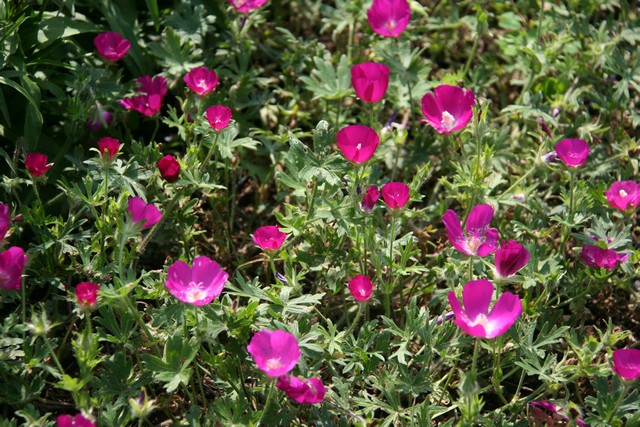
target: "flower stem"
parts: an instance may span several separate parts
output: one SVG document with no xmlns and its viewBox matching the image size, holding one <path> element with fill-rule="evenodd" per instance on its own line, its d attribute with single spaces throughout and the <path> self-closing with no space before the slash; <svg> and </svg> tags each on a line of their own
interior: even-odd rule
<svg viewBox="0 0 640 427">
<path fill-rule="evenodd" d="M 272 398 L 274 386 L 273 387 L 273 382 L 274 381 L 270 380 L 267 385 L 269 388 L 266 401 L 262 413 L 258 422 L 257 425 L 260 426 L 265 415 L 268 411 Z"/>
<path fill-rule="evenodd" d="M 496 201 L 499 201 L 513 190 L 522 181 L 526 178 L 536 169 L 536 165 L 534 164 L 532 168 L 531 168 L 523 175 L 514 182 L 510 187 L 497 197 Z"/>
<path fill-rule="evenodd" d="M 202 172 L 209 162 L 213 153 L 217 146 L 218 139 L 220 132 L 216 131 L 215 134 L 214 140 L 206 156 L 204 161 L 200 165 L 199 170 Z"/>
<path fill-rule="evenodd" d="M 501 337 L 497 337 L 494 341 L 493 346 L 493 367 L 492 384 L 496 393 L 503 404 L 507 405 L 508 403 L 505 398 L 500 387 L 500 383 L 502 376 L 502 372 L 500 363 L 502 346 Z"/>
<path fill-rule="evenodd" d="M 569 211 L 569 217 L 571 217 L 573 212 L 574 204 L 574 171 L 575 170 L 571 169 L 569 170 L 570 176 L 570 190 Z"/>
<path fill-rule="evenodd" d="M 473 265 L 474 261 L 473 256 L 470 256 L 469 259 L 469 281 L 473 280 L 473 269 L 474 271 Z"/>
<path fill-rule="evenodd" d="M 194 358 L 194 362 L 195 366 L 194 368 L 196 375 L 200 393 L 202 397 L 202 407 L 205 408 L 207 407 L 207 402 L 203 386 L 202 378 L 200 372 L 200 366 L 197 361 L 197 358 Z M 195 319 L 195 326 L 196 336 L 199 340 L 199 324 L 198 307 L 194 306 L 193 307 Z"/>
<path fill-rule="evenodd" d="M 479 349 L 478 339 L 475 339 L 474 342 L 474 350 L 472 360 L 472 372 L 477 373 L 476 368 Z"/>
<path fill-rule="evenodd" d="M 354 319 L 351 325 L 345 334 L 345 337 L 348 337 L 354 329 L 362 314 L 364 303 L 359 303 L 358 306 L 358 310 Z"/>
<path fill-rule="evenodd" d="M 53 349 L 47 336 L 45 332 L 42 336 L 46 346 L 55 364 L 59 371 L 61 376 L 65 375 L 64 369 L 63 368 L 56 354 Z"/>
<path fill-rule="evenodd" d="M 606 425 L 612 425 L 612 421 L 619 408 L 623 401 L 629 386 L 630 385 L 626 383 L 628 382 L 623 382 L 623 389 L 613 409 L 606 419 Z"/>
</svg>

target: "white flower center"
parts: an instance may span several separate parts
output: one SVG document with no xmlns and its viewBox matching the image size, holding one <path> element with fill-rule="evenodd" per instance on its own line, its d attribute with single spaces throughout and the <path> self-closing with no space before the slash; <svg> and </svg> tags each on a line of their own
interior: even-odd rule
<svg viewBox="0 0 640 427">
<path fill-rule="evenodd" d="M 282 367 L 283 365 L 280 359 L 281 358 L 270 358 L 272 359 L 268 359 L 266 363 L 267 369 L 272 370 L 278 369 Z"/>
<path fill-rule="evenodd" d="M 628 194 L 625 190 L 621 189 L 619 192 L 619 196 L 622 198 L 624 198 L 628 196 Z"/>
<path fill-rule="evenodd" d="M 361 150 L 362 146 L 362 143 L 358 143 L 356 146 L 356 150 L 359 150 L 357 151 Z"/>
<path fill-rule="evenodd" d="M 467 240 L 467 247 L 470 253 L 476 254 L 478 249 L 481 245 L 483 242 L 479 239 L 474 237 Z"/>
<path fill-rule="evenodd" d="M 489 322 L 487 317 L 485 313 L 481 313 L 477 315 L 477 316 L 470 324 L 470 326 L 479 326 L 477 325 L 483 326 L 486 331 Z"/>
<path fill-rule="evenodd" d="M 449 113 L 448 111 L 444 111 L 442 114 L 442 118 L 441 123 L 443 127 L 447 130 L 449 130 L 453 128 L 455 124 L 456 120 L 454 116 Z"/>
<path fill-rule="evenodd" d="M 203 300 L 207 296 L 206 292 L 201 289 L 202 283 L 189 282 L 190 289 L 186 292 L 186 295 L 188 302 L 192 303 Z"/>
<path fill-rule="evenodd" d="M 397 25 L 397 23 L 395 20 L 391 20 L 386 23 L 386 26 L 389 31 L 394 31 Z"/>
<path fill-rule="evenodd" d="M 205 79 L 201 79 L 197 82 L 196 86 L 201 89 L 206 90 L 208 87 L 207 81 Z"/>
</svg>

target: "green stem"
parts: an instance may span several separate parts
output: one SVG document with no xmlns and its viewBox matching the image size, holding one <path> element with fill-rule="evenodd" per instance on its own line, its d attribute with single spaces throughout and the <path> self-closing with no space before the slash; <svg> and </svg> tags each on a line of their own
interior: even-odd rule
<svg viewBox="0 0 640 427">
<path fill-rule="evenodd" d="M 575 174 L 573 169 L 569 169 L 570 177 L 570 191 L 569 212 L 569 218 L 571 218 L 573 212 L 574 204 L 574 174 Z"/>
<path fill-rule="evenodd" d="M 202 378 L 200 372 L 200 366 L 197 361 L 197 357 L 194 360 L 195 367 L 194 368 L 196 375 L 200 393 L 202 397 L 202 407 L 205 408 L 207 407 L 207 402 L 203 386 Z M 193 307 L 195 319 L 195 327 L 196 335 L 199 340 L 199 324 L 198 307 L 194 306 Z"/>
<path fill-rule="evenodd" d="M 476 373 L 477 375 L 476 367 L 477 363 L 477 359 L 479 351 L 479 348 L 478 339 L 475 339 L 474 342 L 474 350 L 472 360 L 472 372 Z"/>
<path fill-rule="evenodd" d="M 182 193 L 178 190 L 164 210 L 165 214 L 163 214 L 159 221 L 155 224 L 154 224 L 149 232 L 143 240 L 139 247 L 138 246 L 137 253 L 139 254 L 143 253 L 146 247 L 155 233 L 166 218 L 166 214 L 171 212 L 177 203 Z"/>
<path fill-rule="evenodd" d="M 348 337 L 354 329 L 362 314 L 363 308 L 365 304 L 363 303 L 359 303 L 358 306 L 358 310 L 354 319 L 351 325 L 345 334 L 345 337 Z"/>
<path fill-rule="evenodd" d="M 315 201 L 317 190 L 318 185 L 315 179 L 312 179 L 312 183 L 313 187 L 310 200 L 308 202 L 308 207 L 309 205 L 307 216 L 307 220 L 309 220 L 313 217 Z"/>
<path fill-rule="evenodd" d="M 451 379 L 457 367 L 460 360 L 459 356 L 458 358 L 455 358 L 454 364 L 451 368 L 448 374 L 440 396 L 436 405 L 436 406 L 440 406 L 444 397 L 444 395 Z"/>
<path fill-rule="evenodd" d="M 499 196 L 497 197 L 496 201 L 499 201 L 507 195 L 512 190 L 522 181 L 526 178 L 536 169 L 536 165 L 534 164 L 535 165 L 531 168 L 523 175 L 517 180 L 506 190 Z"/>
<path fill-rule="evenodd" d="M 22 323 L 23 325 L 27 325 L 26 314 L 26 291 L 24 283 L 24 279 L 21 275 L 21 296 L 22 302 L 21 300 L 22 316 Z M 22 337 L 23 341 L 23 345 L 24 345 L 26 337 L 26 328 L 24 328 L 23 331 Z"/>
<path fill-rule="evenodd" d="M 200 164 L 199 171 L 200 169 L 201 173 L 208 164 L 214 151 L 217 147 L 218 138 L 220 132 L 216 131 L 215 134 L 214 140 L 206 156 L 204 161 Z"/>
<path fill-rule="evenodd" d="M 622 392 L 615 405 L 613 409 L 609 415 L 606 420 L 606 425 L 612 425 L 612 421 L 616 414 L 619 408 L 623 401 L 627 391 L 630 383 L 624 382 L 623 384 L 623 388 Z"/>
<path fill-rule="evenodd" d="M 56 354 L 53 349 L 47 336 L 45 332 L 42 336 L 50 355 L 59 371 L 61 376 L 65 375 L 64 369 L 63 368 Z"/>
<path fill-rule="evenodd" d="M 259 420 L 257 424 L 259 427 L 262 423 L 262 421 L 265 415 L 268 411 L 272 399 L 274 386 L 273 387 L 273 382 L 271 379 L 268 383 L 267 387 L 269 387 L 269 390 L 267 396 L 266 402 Z"/>
<path fill-rule="evenodd" d="M 388 273 L 389 283 L 391 280 L 393 269 L 393 246 L 395 234 L 396 212 L 395 210 L 392 210 L 392 220 L 390 229 L 389 248 L 389 269 Z M 387 317 L 391 318 L 391 294 L 393 289 L 391 284 L 387 283 L 385 294 L 385 313 Z"/>
<path fill-rule="evenodd" d="M 479 44 L 480 36 L 481 35 L 477 34 L 474 40 L 471 53 L 469 56 L 462 74 L 462 76 L 466 76 L 470 68 L 472 62 L 474 58 Z"/>
<path fill-rule="evenodd" d="M 125 230 L 121 230 L 120 235 L 118 247 L 118 256 L 117 260 L 118 268 L 118 273 L 122 283 L 124 283 L 124 277 L 123 258 L 123 254 L 126 243 L 128 239 L 128 231 L 127 233 L 128 228 L 125 223 Z"/>
<path fill-rule="evenodd" d="M 159 128 L 159 121 L 156 117 L 155 122 L 155 127 L 151 137 L 150 142 L 156 141 L 155 140 L 155 139 L 157 132 Z"/>
<path fill-rule="evenodd" d="M 469 281 L 472 281 L 473 279 L 473 265 L 474 261 L 473 256 L 470 256 L 469 259 Z"/>
<path fill-rule="evenodd" d="M 500 377 L 502 376 L 501 365 L 500 358 L 501 360 L 501 337 L 497 337 L 494 341 L 493 351 L 493 367 L 492 384 L 496 393 L 504 405 L 507 405 L 508 403 L 505 398 L 500 387 L 500 379 L 497 374 L 500 373 Z"/>
</svg>

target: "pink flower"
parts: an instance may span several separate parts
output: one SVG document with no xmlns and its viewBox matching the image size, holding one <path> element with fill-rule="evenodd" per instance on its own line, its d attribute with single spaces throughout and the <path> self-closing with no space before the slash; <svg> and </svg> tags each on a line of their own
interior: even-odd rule
<svg viewBox="0 0 640 427">
<path fill-rule="evenodd" d="M 220 105 L 215 105 L 210 107 L 206 111 L 206 116 L 208 121 L 210 125 L 214 130 L 219 131 L 227 127 L 229 124 L 232 117 L 232 110 L 227 107 Z"/>
<path fill-rule="evenodd" d="M 608 203 L 613 207 L 622 211 L 631 210 L 635 209 L 640 203 L 640 184 L 630 180 L 628 181 L 615 181 L 605 193 Z"/>
<path fill-rule="evenodd" d="M 208 304 L 220 295 L 228 279 L 228 275 L 216 262 L 205 256 L 200 256 L 194 260 L 192 268 L 182 261 L 177 261 L 169 267 L 167 277 L 165 284 L 171 294 L 183 302 L 198 306 L 202 306 Z"/>
<path fill-rule="evenodd" d="M 367 12 L 367 19 L 373 31 L 380 35 L 387 37 L 397 37 L 405 30 L 409 23 L 411 12 L 409 4 L 407 0 L 374 0 L 371 7 Z"/>
<path fill-rule="evenodd" d="M 495 264 L 497 273 L 500 277 L 505 278 L 513 275 L 525 266 L 528 262 L 530 258 L 530 252 L 523 246 L 514 240 L 510 240 L 507 242 L 502 242 L 501 246 L 495 251 Z"/>
<path fill-rule="evenodd" d="M 461 129 L 465 127 L 473 117 L 473 111 L 472 109 L 475 104 L 475 94 L 470 90 L 465 90 L 457 86 L 445 85 L 440 85 L 434 89 L 433 93 L 427 92 L 422 99 L 422 111 L 425 118 L 423 121 L 429 123 L 439 134 L 447 134 Z"/>
<path fill-rule="evenodd" d="M 449 292 L 448 299 L 455 316 L 454 322 L 465 332 L 472 336 L 486 338 L 493 338 L 504 334 L 515 322 L 522 312 L 522 303 L 518 296 L 508 292 L 503 293 L 494 305 L 489 314 L 489 307 L 494 291 L 494 285 L 486 279 L 469 281 L 463 288 L 463 298 L 464 310 L 453 291 Z"/>
<path fill-rule="evenodd" d="M 106 32 L 100 34 L 94 38 L 94 44 L 100 56 L 104 59 L 111 62 L 115 62 L 121 59 L 127 52 L 131 46 L 130 42 L 122 37 L 119 33 L 113 32 Z"/>
<path fill-rule="evenodd" d="M 262 226 L 257 229 L 254 233 L 253 237 L 254 243 L 260 247 L 264 250 L 274 250 L 279 249 L 282 245 L 287 236 L 287 234 L 279 230 L 278 226 Z"/>
<path fill-rule="evenodd" d="M 299 403 L 310 404 L 321 403 L 324 399 L 326 393 L 326 389 L 323 384 L 321 379 L 317 378 L 312 378 L 303 380 L 291 375 L 284 375 L 279 377 L 276 387 L 285 392 L 290 398 Z"/>
<path fill-rule="evenodd" d="M 587 142 L 580 139 L 564 139 L 556 144 L 555 149 L 556 152 L 561 161 L 568 167 L 577 167 L 582 165 L 585 163 L 590 150 Z"/>
<path fill-rule="evenodd" d="M 120 99 L 120 105 L 129 110 L 134 110 L 148 117 L 152 116 L 159 112 L 161 108 L 163 99 L 167 92 L 167 87 L 165 79 L 161 76 L 156 76 L 152 78 L 149 76 L 143 76 L 136 79 L 140 86 L 134 90 L 142 94 L 127 98 Z"/>
<path fill-rule="evenodd" d="M 96 423 L 85 417 L 81 414 L 78 414 L 74 416 L 66 415 L 59 415 L 57 418 L 56 427 L 96 427 Z"/>
<path fill-rule="evenodd" d="M 489 228 L 488 226 L 494 214 L 494 210 L 491 206 L 484 204 L 473 206 L 466 222 L 466 234 L 462 229 L 461 223 L 456 214 L 453 210 L 448 210 L 442 217 L 447 233 L 448 238 L 454 248 L 463 253 L 470 255 L 476 255 L 480 257 L 486 256 L 494 252 L 497 246 L 498 232 L 495 228 Z"/>
<path fill-rule="evenodd" d="M 580 255 L 583 260 L 589 267 L 596 268 L 604 268 L 610 271 L 614 269 L 618 264 L 627 260 L 628 256 L 627 254 L 619 254 L 611 249 L 603 249 L 594 245 L 585 245 Z"/>
<path fill-rule="evenodd" d="M 640 377 L 640 349 L 618 349 L 613 352 L 613 369 L 623 380 L 633 380 Z"/>
<path fill-rule="evenodd" d="M 95 306 L 97 300 L 98 292 L 100 288 L 98 284 L 90 282 L 80 282 L 76 287 L 76 297 L 77 301 L 81 306 L 86 307 L 90 307 Z"/>
<path fill-rule="evenodd" d="M 349 281 L 348 287 L 351 293 L 354 298 L 358 301 L 363 302 L 368 300 L 371 296 L 373 289 L 373 284 L 370 278 L 366 276 L 362 275 L 357 275 Z"/>
<path fill-rule="evenodd" d="M 167 154 L 158 161 L 157 165 L 161 175 L 167 182 L 173 183 L 178 179 L 181 168 L 179 163 L 173 155 Z"/>
<path fill-rule="evenodd" d="M 24 253 L 23 249 L 14 245 L 5 251 L 0 252 L 0 289 L 15 290 L 21 290 L 21 283 L 22 273 L 27 260 L 27 256 Z"/>
<path fill-rule="evenodd" d="M 116 139 L 108 137 L 104 137 L 98 141 L 99 149 L 102 157 L 105 157 L 107 154 L 110 160 L 115 156 L 119 149 L 121 145 L 120 141 Z"/>
<path fill-rule="evenodd" d="M 29 152 L 26 156 L 25 162 L 24 163 L 29 173 L 34 177 L 38 177 L 44 174 L 47 170 L 54 165 L 51 163 L 47 164 L 48 156 L 44 154 L 35 152 Z"/>
<path fill-rule="evenodd" d="M 375 206 L 380 196 L 380 192 L 377 186 L 373 185 L 368 187 L 362 199 L 361 203 L 361 207 L 363 211 L 367 212 L 371 212 Z"/>
<path fill-rule="evenodd" d="M 566 425 L 570 418 L 567 415 L 566 411 L 551 402 L 545 401 L 533 401 L 528 404 L 530 408 L 532 417 L 534 421 L 539 422 L 533 425 L 546 425 L 550 426 L 555 425 Z M 587 426 L 581 418 L 574 418 L 576 425 L 580 427 L 585 427 Z M 557 420 L 559 423 L 555 423 Z"/>
<path fill-rule="evenodd" d="M 195 93 L 200 96 L 203 96 L 213 91 L 216 87 L 219 81 L 216 72 L 205 67 L 197 67 L 190 70 L 184 77 L 185 84 Z"/>
<path fill-rule="evenodd" d="M 379 137 L 373 129 L 367 126 L 361 125 L 350 125 L 337 132 L 337 145 L 347 159 L 355 163 L 363 163 L 370 159 L 373 155 L 379 143 Z"/>
<path fill-rule="evenodd" d="M 390 70 L 386 65 L 373 62 L 365 62 L 351 67 L 351 79 L 352 85 L 358 97 L 368 103 L 374 103 L 380 101 L 384 96 L 388 87 Z"/>
<path fill-rule="evenodd" d="M 107 128 L 112 125 L 113 119 L 113 115 L 109 111 L 103 110 L 99 110 L 99 117 L 94 116 L 89 118 L 86 123 L 86 128 L 93 132 L 97 132 L 103 129 Z"/>
<path fill-rule="evenodd" d="M 270 377 L 278 377 L 286 374 L 294 368 L 301 355 L 296 337 L 291 333 L 281 330 L 269 331 L 271 330 L 262 330 L 254 334 L 247 348 L 253 359 L 260 369 Z"/>
<path fill-rule="evenodd" d="M 9 208 L 8 204 L 0 203 L 0 245 L 4 239 L 10 228 L 11 217 L 10 215 Z"/>
<path fill-rule="evenodd" d="M 250 11 L 260 7 L 265 4 L 268 0 L 227 0 L 238 12 L 243 13 L 251 12 Z"/>
<path fill-rule="evenodd" d="M 128 210 L 131 214 L 134 223 L 143 222 L 142 229 L 150 227 L 157 223 L 162 217 L 162 215 L 157 207 L 151 203 L 147 204 L 139 197 L 129 197 Z"/>
<path fill-rule="evenodd" d="M 383 200 L 387 205 L 389 209 L 394 210 L 401 209 L 405 206 L 408 201 L 410 197 L 410 191 L 409 187 L 405 184 L 401 182 L 388 182 L 383 186 L 381 191 Z"/>
</svg>

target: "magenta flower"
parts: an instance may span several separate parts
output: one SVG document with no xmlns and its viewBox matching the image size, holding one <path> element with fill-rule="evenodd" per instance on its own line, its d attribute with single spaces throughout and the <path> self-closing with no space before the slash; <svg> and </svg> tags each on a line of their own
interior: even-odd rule
<svg viewBox="0 0 640 427">
<path fill-rule="evenodd" d="M 379 137 L 373 129 L 367 126 L 361 125 L 349 125 L 337 132 L 337 146 L 348 160 L 358 164 L 363 163 L 370 159 L 373 155 L 379 143 Z"/>
<path fill-rule="evenodd" d="M 104 59 L 111 62 L 115 62 L 121 59 L 127 52 L 131 46 L 130 42 L 122 37 L 119 33 L 113 32 L 106 32 L 100 34 L 94 38 L 94 44 L 100 56 Z"/>
<path fill-rule="evenodd" d="M 561 161 L 568 167 L 577 167 L 582 165 L 585 163 L 590 150 L 587 142 L 580 139 L 564 139 L 556 144 L 555 149 L 556 152 Z"/>
<path fill-rule="evenodd" d="M 109 159 L 111 159 L 115 156 L 119 149 L 121 145 L 120 141 L 116 139 L 108 137 L 104 137 L 98 141 L 99 150 L 102 157 L 108 156 Z"/>
<path fill-rule="evenodd" d="M 640 349 L 618 349 L 613 351 L 613 369 L 623 380 L 635 380 L 636 378 L 640 378 Z"/>
<path fill-rule="evenodd" d="M 179 163 L 173 155 L 167 154 L 158 161 L 157 165 L 161 175 L 166 181 L 171 183 L 175 182 L 178 178 L 180 173 L 181 168 Z"/>
<path fill-rule="evenodd" d="M 197 67 L 190 70 L 184 77 L 185 84 L 195 93 L 200 96 L 203 96 L 213 91 L 216 87 L 219 81 L 216 72 L 205 67 Z"/>
<path fill-rule="evenodd" d="M 27 260 L 27 256 L 24 253 L 23 249 L 14 245 L 5 251 L 0 252 L 0 289 L 13 290 L 21 290 L 21 283 L 22 273 Z"/>
<path fill-rule="evenodd" d="M 159 222 L 162 217 L 162 215 L 157 207 L 151 203 L 147 204 L 139 197 L 129 197 L 128 210 L 131 214 L 134 223 L 143 222 L 142 229 L 150 227 Z"/>
<path fill-rule="evenodd" d="M 351 279 L 348 284 L 349 289 L 353 297 L 358 301 L 363 302 L 368 300 L 371 296 L 373 289 L 373 284 L 370 278 L 366 276 L 362 275 L 357 275 Z"/>
<path fill-rule="evenodd" d="M 48 156 L 44 154 L 35 152 L 28 152 L 24 164 L 30 174 L 34 177 L 38 177 L 44 174 L 47 170 L 54 165 L 51 163 L 47 163 L 48 159 Z"/>
<path fill-rule="evenodd" d="M 362 199 L 361 203 L 361 207 L 363 211 L 367 212 L 371 212 L 375 206 L 380 196 L 380 192 L 377 186 L 373 185 L 368 187 Z"/>
<path fill-rule="evenodd" d="M 216 262 L 205 256 L 200 256 L 195 259 L 192 268 L 183 261 L 177 261 L 169 267 L 167 277 L 165 284 L 171 294 L 183 302 L 198 306 L 202 306 L 208 304 L 220 295 L 228 279 L 228 275 Z"/>
<path fill-rule="evenodd" d="M 475 104 L 475 96 L 472 90 L 465 90 L 457 86 L 445 85 L 440 85 L 434 89 L 433 93 L 427 92 L 422 99 L 422 111 L 425 118 L 423 121 L 429 123 L 439 134 L 447 134 L 462 129 L 469 123 L 473 116 L 473 107 Z"/>
<path fill-rule="evenodd" d="M 250 11 L 260 7 L 265 4 L 268 0 L 227 0 L 238 12 L 243 13 L 251 12 Z"/>
<path fill-rule="evenodd" d="M 373 62 L 365 62 L 351 67 L 351 82 L 357 96 L 365 102 L 370 103 L 374 103 L 380 101 L 384 96 L 388 87 L 390 70 L 386 65 Z"/>
<path fill-rule="evenodd" d="M 76 287 L 76 297 L 77 301 L 82 307 L 91 308 L 95 306 L 97 300 L 98 292 L 100 288 L 98 284 L 90 282 L 80 282 Z"/>
<path fill-rule="evenodd" d="M 630 180 L 628 181 L 615 181 L 605 193 L 608 203 L 613 207 L 622 211 L 631 210 L 635 209 L 640 203 L 640 184 Z"/>
<path fill-rule="evenodd" d="M 276 387 L 283 391 L 293 400 L 299 403 L 310 404 L 321 403 L 324 399 L 326 393 L 326 389 L 323 384 L 321 379 L 317 378 L 312 378 L 303 380 L 291 375 L 284 375 L 279 377 Z"/>
<path fill-rule="evenodd" d="M 149 76 L 145 76 L 135 79 L 141 85 L 134 90 L 141 94 L 126 98 L 120 99 L 120 105 L 129 110 L 134 110 L 148 117 L 153 116 L 160 111 L 163 99 L 167 92 L 167 87 L 165 79 L 161 76 L 156 76 L 152 78 Z"/>
<path fill-rule="evenodd" d="M 585 245 L 580 255 L 583 260 L 589 267 L 596 268 L 604 268 L 610 271 L 614 269 L 619 264 L 627 260 L 628 256 L 627 254 L 620 254 L 611 249 L 603 249 L 594 245 Z"/>
<path fill-rule="evenodd" d="M 401 182 L 387 182 L 382 188 L 381 192 L 383 200 L 387 205 L 389 209 L 394 210 L 402 209 L 406 204 L 410 197 L 410 191 L 409 187 L 405 184 Z"/>
<path fill-rule="evenodd" d="M 367 18 L 372 30 L 376 33 L 385 37 L 397 37 L 405 30 L 409 23 L 411 12 L 409 4 L 407 0 L 374 0 L 371 7 L 367 12 Z"/>
<path fill-rule="evenodd" d="M 500 278 L 505 278 L 513 275 L 525 266 L 528 262 L 530 258 L 530 252 L 523 246 L 514 240 L 510 240 L 507 242 L 502 242 L 501 246 L 495 251 L 495 261 L 496 270 Z"/>
<path fill-rule="evenodd" d="M 106 110 L 99 110 L 99 117 L 91 117 L 87 120 L 86 124 L 86 128 L 93 132 L 97 132 L 103 129 L 107 128 L 111 125 L 113 121 L 113 117 L 112 113 Z"/>
<path fill-rule="evenodd" d="M 279 230 L 278 226 L 262 226 L 257 229 L 254 233 L 253 237 L 254 243 L 260 247 L 264 250 L 274 250 L 279 249 L 282 245 L 287 236 L 287 234 Z"/>
<path fill-rule="evenodd" d="M 508 292 L 503 293 L 494 305 L 489 314 L 489 307 L 494 291 L 494 285 L 486 279 L 469 281 L 463 288 L 463 298 L 464 310 L 453 291 L 449 292 L 448 299 L 455 316 L 455 322 L 463 331 L 472 336 L 484 338 L 493 338 L 504 334 L 515 322 L 522 312 L 522 303 L 518 296 Z"/>
<path fill-rule="evenodd" d="M 270 377 L 278 377 L 286 374 L 294 368 L 298 361 L 301 355 L 296 337 L 291 333 L 281 330 L 269 331 L 271 330 L 262 330 L 254 334 L 247 348 L 253 359 L 260 369 Z"/>
<path fill-rule="evenodd" d="M 232 117 L 232 110 L 227 107 L 220 105 L 216 105 L 209 107 L 206 111 L 206 116 L 208 121 L 210 125 L 214 130 L 219 131 L 227 127 Z"/>
<path fill-rule="evenodd" d="M 495 228 L 488 228 L 489 224 L 494 215 L 494 211 L 492 207 L 485 204 L 473 206 L 466 222 L 466 234 L 462 229 L 460 221 L 453 210 L 448 210 L 442 217 L 447 233 L 449 240 L 456 250 L 469 255 L 476 255 L 480 257 L 486 256 L 494 252 L 497 246 L 498 232 Z"/>
<path fill-rule="evenodd" d="M 539 423 L 534 425 L 566 425 L 570 418 L 568 416 L 565 410 L 551 402 L 545 401 L 533 401 L 528 404 L 531 411 L 532 418 Z M 581 418 L 574 418 L 576 425 L 580 427 L 587 427 L 587 424 Z"/>
<path fill-rule="evenodd" d="M 9 208 L 8 204 L 0 203 L 0 245 L 3 241 L 10 228 L 11 217 L 10 215 Z"/>
</svg>

